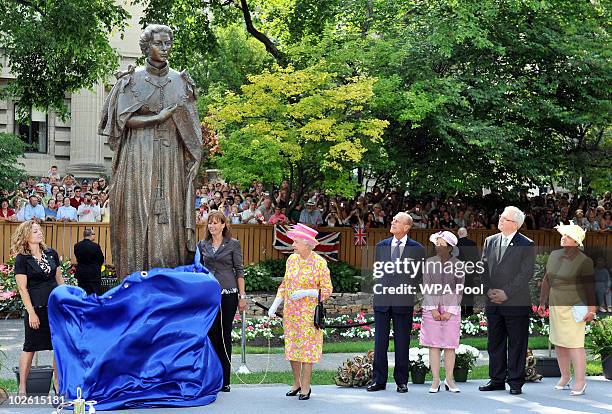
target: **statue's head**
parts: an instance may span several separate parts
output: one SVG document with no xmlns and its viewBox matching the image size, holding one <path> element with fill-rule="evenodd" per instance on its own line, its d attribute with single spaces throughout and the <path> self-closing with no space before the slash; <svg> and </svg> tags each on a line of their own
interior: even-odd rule
<svg viewBox="0 0 612 414">
<path fill-rule="evenodd" d="M 140 42 L 139 42 L 142 53 L 148 58 L 153 61 L 160 62 L 166 62 L 173 42 L 173 32 L 168 26 L 156 24 L 151 24 L 146 27 L 140 38 Z"/>
</svg>

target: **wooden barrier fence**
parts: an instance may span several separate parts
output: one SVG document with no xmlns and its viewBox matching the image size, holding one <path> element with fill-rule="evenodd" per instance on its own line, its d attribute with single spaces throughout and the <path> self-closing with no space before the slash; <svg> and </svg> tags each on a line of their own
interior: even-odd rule
<svg viewBox="0 0 612 414">
<path fill-rule="evenodd" d="M 112 257 L 110 245 L 111 237 L 108 223 L 43 223 L 42 227 L 47 245 L 55 249 L 61 257 L 74 259 L 73 245 L 81 239 L 84 228 L 93 228 L 106 259 L 106 263 L 112 263 Z M 269 225 L 232 225 L 232 236 L 241 242 L 245 264 L 252 264 L 268 259 L 278 259 L 283 257 L 283 253 L 273 248 L 274 234 L 274 227 Z M 320 231 L 336 231 L 340 233 L 340 241 L 339 260 L 344 261 L 358 268 L 370 268 L 372 264 L 375 244 L 385 238 L 390 237 L 389 229 L 371 229 L 367 231 L 367 246 L 355 246 L 353 240 L 353 229 L 348 227 L 335 227 L 333 228 L 319 228 Z M 588 250 L 596 250 L 608 257 L 608 263 L 612 263 L 612 233 L 588 232 L 584 244 Z M 528 237 L 534 240 L 539 252 L 552 250 L 559 248 L 560 236 L 556 230 L 545 230 L 529 231 L 522 231 Z M 2 242 L 1 261 L 6 262 L 10 256 L 10 238 L 19 223 L 1 223 L 0 228 L 0 238 Z M 428 237 L 437 230 L 423 229 L 412 229 L 409 236 L 424 245 L 429 247 Z M 481 247 L 486 237 L 497 232 L 492 230 L 469 230 L 469 237 Z M 198 241 L 203 238 L 204 226 L 197 226 Z"/>
</svg>

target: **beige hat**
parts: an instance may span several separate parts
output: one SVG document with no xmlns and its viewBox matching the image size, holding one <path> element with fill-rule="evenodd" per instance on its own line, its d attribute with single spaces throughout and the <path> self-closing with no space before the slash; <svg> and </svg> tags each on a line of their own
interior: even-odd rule
<svg viewBox="0 0 612 414">
<path fill-rule="evenodd" d="M 579 226 L 575 224 L 563 225 L 565 224 L 561 224 L 555 227 L 561 235 L 565 235 L 571 238 L 575 241 L 581 246 L 583 246 L 583 241 L 587 233 Z"/>
</svg>

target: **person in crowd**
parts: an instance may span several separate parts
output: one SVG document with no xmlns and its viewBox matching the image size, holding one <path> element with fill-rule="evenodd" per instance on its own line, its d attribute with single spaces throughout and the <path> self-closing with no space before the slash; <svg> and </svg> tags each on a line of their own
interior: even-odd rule
<svg viewBox="0 0 612 414">
<path fill-rule="evenodd" d="M 91 188 L 90 191 L 92 195 L 96 195 L 100 193 L 100 185 L 98 180 L 93 180 L 91 184 Z"/>
<path fill-rule="evenodd" d="M 448 211 L 444 211 L 442 218 L 439 223 L 440 223 L 441 228 L 448 231 L 451 231 L 457 228 L 457 226 L 455 222 Z"/>
<path fill-rule="evenodd" d="M 99 201 L 100 213 L 102 222 L 107 223 L 111 222 L 110 221 L 110 211 L 109 204 L 108 193 L 102 190 L 99 194 Z"/>
<path fill-rule="evenodd" d="M 465 217 L 465 211 L 463 210 L 458 210 L 457 215 L 458 216 L 454 218 L 454 220 L 456 227 L 463 227 L 463 228 L 467 227 L 467 221 Z"/>
<path fill-rule="evenodd" d="M 83 288 L 88 295 L 93 294 L 101 295 L 103 292 L 102 287 L 101 268 L 104 263 L 104 256 L 99 244 L 95 242 L 96 234 L 94 230 L 90 228 L 83 229 L 83 239 L 74 245 L 74 252 L 77 262 L 75 274 L 79 287 Z"/>
<path fill-rule="evenodd" d="M 308 225 L 313 226 L 318 226 L 322 224 L 322 217 L 320 211 L 316 207 L 316 201 L 312 198 L 306 202 L 305 207 L 301 212 L 299 219 L 299 223 Z"/>
<path fill-rule="evenodd" d="M 63 199 L 63 205 L 58 208 L 56 219 L 59 222 L 77 222 L 78 218 L 77 213 L 77 209 L 71 206 L 71 200 L 68 196 Z"/>
<path fill-rule="evenodd" d="M 599 231 L 600 229 L 599 223 L 596 218 L 596 214 L 595 210 L 591 209 L 590 209 L 587 214 L 588 227 L 584 230 L 591 231 Z"/>
<path fill-rule="evenodd" d="M 78 186 L 77 185 L 74 189 L 74 195 L 71 199 L 71 206 L 75 208 L 76 209 L 78 209 L 81 204 L 83 203 L 84 199 L 82 196 L 82 187 Z"/>
<path fill-rule="evenodd" d="M 3 198 L 0 202 L 0 221 L 14 221 L 16 220 L 15 211 L 9 207 L 9 201 L 5 198 Z"/>
<path fill-rule="evenodd" d="M 480 256 L 476 242 L 468 238 L 468 230 L 464 227 L 458 228 L 458 238 L 457 247 L 459 251 L 458 258 L 461 262 L 468 263 L 473 263 L 474 265 L 480 260 Z M 473 314 L 474 296 L 470 295 L 464 298 L 461 311 L 463 316 L 469 316 Z M 475 286 L 475 271 L 471 270 L 466 272 L 464 282 L 464 287 L 471 287 Z"/>
<path fill-rule="evenodd" d="M 206 204 L 201 204 L 197 212 L 196 217 L 196 223 L 199 224 L 205 224 L 208 219 L 209 211 L 208 205 Z"/>
<path fill-rule="evenodd" d="M 261 213 L 257 208 L 256 202 L 249 203 L 248 200 L 245 204 L 245 210 L 241 214 L 242 224 L 263 224 L 265 220 L 263 215 Z"/>
<path fill-rule="evenodd" d="M 97 222 L 101 221 L 101 215 L 99 206 L 93 204 L 92 197 L 91 193 L 86 193 L 83 201 L 77 209 L 78 222 Z"/>
<path fill-rule="evenodd" d="M 241 216 L 236 205 L 232 205 L 230 211 L 230 217 L 229 215 L 230 224 L 241 224 Z"/>
<path fill-rule="evenodd" d="M 19 394 L 26 395 L 26 384 L 35 351 L 52 350 L 51 335 L 48 318 L 47 305 L 50 294 L 55 287 L 64 283 L 58 253 L 52 249 L 48 248 L 44 242 L 44 236 L 41 228 L 35 220 L 29 220 L 20 224 L 11 238 L 11 251 L 16 254 L 14 269 L 17 285 L 25 310 L 24 326 L 25 334 L 23 349 L 19 362 L 20 381 L 18 386 Z M 57 368 L 54 359 L 53 364 L 55 390 L 59 389 Z"/>
<path fill-rule="evenodd" d="M 374 216 L 375 221 L 379 224 L 379 227 L 384 227 L 385 223 L 385 220 L 386 216 L 383 210 L 381 204 L 378 203 L 373 205 L 372 211 Z"/>
<path fill-rule="evenodd" d="M 50 198 L 47 203 L 47 207 L 45 209 L 45 221 L 56 221 L 58 207 L 57 209 L 56 201 L 54 198 Z"/>
<path fill-rule="evenodd" d="M 584 345 L 586 323 L 592 321 L 596 314 L 596 310 L 593 286 L 594 274 L 593 261 L 578 248 L 583 244 L 586 233 L 579 225 L 564 225 L 555 227 L 561 235 L 561 249 L 551 252 L 546 265 L 546 272 L 542 282 L 538 314 L 543 317 L 546 312 L 546 304 L 549 303 L 549 315 L 550 325 L 549 340 L 555 347 L 561 378 L 554 388 L 558 390 L 570 389 L 571 372 L 569 365 L 573 366 L 575 380 L 570 392 L 570 396 L 584 395 L 586 387 L 586 355 Z"/>
<path fill-rule="evenodd" d="M 64 193 L 68 195 L 69 194 L 74 191 L 75 185 L 76 187 L 76 180 L 75 180 L 73 175 L 69 174 L 68 174 L 63 178 L 62 183 L 62 185 L 64 189 Z"/>
<path fill-rule="evenodd" d="M 482 213 L 478 213 L 472 223 L 470 227 L 472 229 L 486 229 L 487 227 L 484 215 Z"/>
<path fill-rule="evenodd" d="M 58 172 L 58 168 L 56 165 L 52 165 L 49 170 L 47 174 L 47 175 L 49 178 L 53 178 L 60 182 L 61 178 L 61 177 Z"/>
<path fill-rule="evenodd" d="M 595 276 L 595 283 L 597 302 L 600 312 L 612 312 L 612 281 L 609 270 L 606 266 L 606 260 L 602 255 L 596 259 Z"/>
<path fill-rule="evenodd" d="M 459 345 L 461 322 L 461 306 L 462 293 L 456 289 L 458 284 L 462 284 L 465 276 L 463 272 L 456 271 L 459 260 L 451 255 L 458 241 L 455 235 L 449 231 L 440 231 L 431 235 L 429 240 L 435 245 L 436 255 L 427 259 L 423 273 L 423 286 L 433 288 L 440 286 L 453 292 L 451 294 L 439 292 L 425 293 L 423 297 L 423 309 L 419 344 L 429 348 L 429 359 L 433 380 L 429 393 L 439 393 L 441 381 L 439 372 L 441 353 L 444 349 L 444 359 L 446 376 L 444 382 L 445 389 L 454 393 L 460 392 L 453 379 L 453 373 L 455 361 L 455 350 Z"/>
<path fill-rule="evenodd" d="M 330 207 L 330 211 L 325 218 L 324 223 L 327 227 L 335 227 L 341 225 L 340 218 L 339 220 L 337 209 L 335 206 Z"/>
<path fill-rule="evenodd" d="M 483 247 L 482 261 L 485 265 L 482 277 L 487 296 L 485 309 L 488 329 L 489 376 L 490 380 L 486 385 L 478 387 L 480 391 L 505 390 L 505 381 L 510 384 L 510 395 L 520 395 L 525 381 L 525 363 L 527 352 L 531 306 L 529 282 L 533 276 L 535 264 L 535 250 L 533 241 L 518 232 L 524 221 L 524 213 L 515 206 L 507 206 L 500 215 L 498 223 L 499 233 L 486 238 Z"/>
<path fill-rule="evenodd" d="M 261 205 L 259 208 L 260 213 L 262 214 L 266 223 L 269 223 L 270 218 L 271 218 L 274 213 L 274 209 L 272 205 L 272 198 L 269 196 L 265 196 Z"/>
<path fill-rule="evenodd" d="M 39 203 L 43 206 L 47 205 L 48 200 L 51 198 L 51 195 L 47 193 L 46 189 L 45 184 L 40 183 L 35 186 L 35 194 L 39 199 Z"/>
<path fill-rule="evenodd" d="M 366 229 L 375 228 L 381 227 L 380 226 L 380 222 L 376 221 L 375 217 L 373 212 L 369 212 L 366 216 L 364 223 Z"/>
<path fill-rule="evenodd" d="M 571 224 L 569 218 L 569 208 L 567 207 L 561 207 L 559 217 L 557 218 L 557 222 L 558 226 L 560 224 L 567 225 Z"/>
<path fill-rule="evenodd" d="M 375 290 L 374 296 L 375 341 L 372 383 L 367 387 L 367 391 L 372 392 L 385 390 L 388 373 L 388 361 L 387 356 L 391 321 L 393 320 L 395 352 L 395 359 L 394 378 L 397 385 L 397 392 L 404 393 L 408 391 L 409 352 L 410 336 L 414 306 L 414 299 L 413 295 L 385 294 Z M 425 259 L 425 251 L 422 245 L 407 236 L 413 224 L 411 216 L 404 212 L 400 212 L 392 219 L 390 231 L 393 236 L 382 241 L 376 245 L 375 258 L 375 265 L 384 264 L 381 268 L 385 269 L 387 264 L 410 259 L 420 262 Z M 399 287 L 402 283 L 409 284 L 420 279 L 422 269 L 418 270 L 416 274 L 403 272 L 395 266 L 391 266 L 394 270 L 390 272 L 386 269 L 378 279 L 382 288 Z"/>
<path fill-rule="evenodd" d="M 270 218 L 269 222 L 267 223 L 273 225 L 278 224 L 283 225 L 287 224 L 288 220 L 285 214 L 284 215 L 280 206 L 276 206 L 274 209 L 274 213 Z"/>
<path fill-rule="evenodd" d="M 28 203 L 24 207 L 23 209 L 19 211 L 18 218 L 19 221 L 25 221 L 34 220 L 38 222 L 42 222 L 45 218 L 45 214 L 44 207 L 39 204 L 39 198 L 35 195 L 30 195 Z"/>
<path fill-rule="evenodd" d="M 100 177 L 98 180 L 99 186 L 99 191 L 103 192 L 103 191 L 107 192 L 108 190 L 108 186 L 105 178 L 104 177 Z"/>
<path fill-rule="evenodd" d="M 313 364 L 319 362 L 322 356 L 323 331 L 314 326 L 314 314 L 318 301 L 324 301 L 329 298 L 333 290 L 329 271 L 326 260 L 313 251 L 318 243 L 316 239 L 317 231 L 303 224 L 296 224 L 287 234 L 293 241 L 294 253 L 290 255 L 287 261 L 285 275 L 277 291 L 276 297 L 268 312 L 269 317 L 274 317 L 279 306 L 284 300 L 283 319 L 285 350 L 285 358 L 290 361 L 293 374 L 293 383 L 291 388 L 285 395 L 292 396 L 299 395 L 299 400 L 308 400 L 311 395 L 311 380 Z"/>
<path fill-rule="evenodd" d="M 242 313 L 247 307 L 245 288 L 242 249 L 239 241 L 231 237 L 231 229 L 227 218 L 221 211 L 210 211 L 206 225 L 204 240 L 200 241 L 197 247 L 201 254 L 201 262 L 215 277 L 221 286 L 222 296 L 220 309 L 208 334 L 214 348 L 221 362 L 223 374 L 222 392 L 230 392 L 232 342 L 231 331 L 237 308 Z"/>
<path fill-rule="evenodd" d="M 584 217 L 584 213 L 582 209 L 577 209 L 575 212 L 575 217 L 573 221 L 576 225 L 580 226 L 583 230 L 587 231 L 589 228 L 589 223 L 588 218 Z"/>
<path fill-rule="evenodd" d="M 604 197 L 600 200 L 598 201 L 597 205 L 602 206 L 603 206 L 608 203 L 611 203 L 612 201 L 612 193 L 611 191 L 607 191 L 604 193 Z"/>
<path fill-rule="evenodd" d="M 414 229 L 423 229 L 427 228 L 427 216 L 423 208 L 422 203 L 417 202 L 413 208 L 408 212 L 412 218 L 414 225 Z"/>
<path fill-rule="evenodd" d="M 600 231 L 605 232 L 612 232 L 612 211 L 608 210 L 603 215 L 603 217 L 600 224 Z"/>
<path fill-rule="evenodd" d="M 60 187 L 57 185 L 53 185 L 51 188 L 51 197 L 55 199 L 57 202 L 57 197 L 59 193 L 60 195 Z"/>
<path fill-rule="evenodd" d="M 525 212 L 525 217 L 524 228 L 528 230 L 536 230 L 537 228 L 537 222 L 534 215 L 532 210 L 529 207 Z"/>
<path fill-rule="evenodd" d="M 545 214 L 541 215 L 538 225 L 540 229 L 552 229 L 555 225 L 555 219 L 553 210 L 551 208 L 547 208 L 545 212 Z"/>
<path fill-rule="evenodd" d="M 11 201 L 11 205 L 15 213 L 15 220 L 18 221 L 23 221 L 20 219 L 23 215 L 22 211 L 25 207 L 25 206 L 28 202 L 28 200 L 24 198 L 22 192 L 18 191 L 15 196 Z"/>
</svg>

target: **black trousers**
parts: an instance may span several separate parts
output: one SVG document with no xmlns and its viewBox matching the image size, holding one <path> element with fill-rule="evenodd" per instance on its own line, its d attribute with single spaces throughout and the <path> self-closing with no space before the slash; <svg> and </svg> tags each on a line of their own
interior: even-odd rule
<svg viewBox="0 0 612 414">
<path fill-rule="evenodd" d="M 495 314 L 487 315 L 488 327 L 489 377 L 494 384 L 500 385 L 506 382 L 512 387 L 522 387 L 525 381 L 525 368 L 529 334 L 529 316 L 506 316 Z"/>
<path fill-rule="evenodd" d="M 407 384 L 409 376 L 409 357 L 410 337 L 413 316 L 411 307 L 409 313 L 400 313 L 394 312 L 391 306 L 388 311 L 384 312 L 375 311 L 375 342 L 373 371 L 373 381 L 378 384 L 386 384 L 388 375 L 388 359 L 387 354 L 388 350 L 391 321 L 393 321 L 395 353 L 395 358 L 394 379 L 397 384 Z"/>
<path fill-rule="evenodd" d="M 223 373 L 223 386 L 229 385 L 231 376 L 231 356 L 232 348 L 231 335 L 233 320 L 237 310 L 238 304 L 238 293 L 222 294 L 221 306 L 213 324 L 208 334 L 214 348 L 221 362 Z"/>
<path fill-rule="evenodd" d="M 90 294 L 95 293 L 100 296 L 103 292 L 102 286 L 101 284 L 101 280 L 81 280 L 77 279 L 78 285 L 78 286 L 82 288 L 86 291 L 87 295 L 92 295 Z"/>
</svg>

